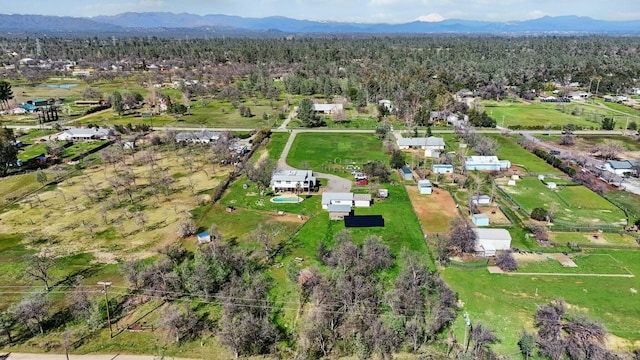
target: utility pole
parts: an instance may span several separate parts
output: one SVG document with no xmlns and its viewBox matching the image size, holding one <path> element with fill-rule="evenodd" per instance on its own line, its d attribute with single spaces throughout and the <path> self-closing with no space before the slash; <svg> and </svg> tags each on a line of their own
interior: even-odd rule
<svg viewBox="0 0 640 360">
<path fill-rule="evenodd" d="M 465 348 L 465 353 L 468 349 L 468 331 L 471 325 L 471 321 L 468 312 L 465 311 L 464 316 L 465 320 L 464 337 L 464 341 L 463 345 Z"/>
<path fill-rule="evenodd" d="M 105 296 L 106 306 L 106 310 L 108 321 L 109 330 L 110 334 L 110 338 L 113 338 L 112 329 L 111 323 L 109 306 L 108 291 L 108 287 L 110 287 L 112 283 L 110 282 L 105 282 L 101 281 L 96 284 L 104 286 L 103 287 L 103 291 Z"/>
</svg>

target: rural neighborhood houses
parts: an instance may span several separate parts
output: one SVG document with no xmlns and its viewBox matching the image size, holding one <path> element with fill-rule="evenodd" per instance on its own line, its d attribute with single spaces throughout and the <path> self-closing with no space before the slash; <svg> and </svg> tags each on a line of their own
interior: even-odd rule
<svg viewBox="0 0 640 360">
<path fill-rule="evenodd" d="M 96 127 L 90 128 L 74 128 L 76 127 L 65 130 L 57 135 L 57 140 L 61 141 L 90 140 L 105 140 L 114 135 L 114 130 L 111 128 L 100 128 Z"/>
<path fill-rule="evenodd" d="M 511 248 L 511 235 L 506 229 L 488 229 L 474 228 L 473 231 L 475 232 L 477 237 L 475 247 L 476 254 L 480 256 L 495 256 L 497 251 L 507 250 Z"/>
<path fill-rule="evenodd" d="M 324 210 L 328 210 L 328 205 L 347 205 L 351 207 L 353 204 L 354 198 L 354 194 L 349 192 L 345 193 L 329 192 L 323 192 L 322 195 L 321 205 Z"/>
<path fill-rule="evenodd" d="M 272 175 L 270 186 L 274 192 L 298 191 L 310 191 L 316 188 L 317 180 L 311 170 L 275 170 Z"/>
</svg>

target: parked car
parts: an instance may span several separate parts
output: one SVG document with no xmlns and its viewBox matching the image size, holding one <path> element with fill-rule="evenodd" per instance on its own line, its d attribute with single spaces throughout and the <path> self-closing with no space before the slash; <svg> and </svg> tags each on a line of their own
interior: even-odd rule
<svg viewBox="0 0 640 360">
<path fill-rule="evenodd" d="M 361 179 L 356 181 L 356 185 L 368 185 L 368 181 L 365 177 L 364 179 Z"/>
<path fill-rule="evenodd" d="M 549 153 L 551 155 L 559 155 L 561 152 L 557 150 L 550 150 Z"/>
</svg>

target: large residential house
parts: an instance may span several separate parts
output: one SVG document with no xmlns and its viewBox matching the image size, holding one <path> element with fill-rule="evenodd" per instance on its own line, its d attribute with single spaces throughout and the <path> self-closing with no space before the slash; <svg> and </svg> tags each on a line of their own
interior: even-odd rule
<svg viewBox="0 0 640 360">
<path fill-rule="evenodd" d="M 205 130 L 200 132 L 181 132 L 176 134 L 176 142 L 182 142 L 203 143 L 208 143 L 219 140 L 221 134 L 218 132 L 213 132 Z"/>
<path fill-rule="evenodd" d="M 624 161 L 607 161 L 604 166 L 604 170 L 612 173 L 618 175 L 623 176 L 627 173 L 635 174 L 636 171 L 634 167 L 634 162 L 626 160 Z"/>
<path fill-rule="evenodd" d="M 426 138 L 425 137 L 419 138 L 400 138 L 397 140 L 397 144 L 400 149 L 404 149 L 417 148 L 427 150 L 436 152 L 445 148 L 445 143 L 443 138 L 431 136 Z"/>
<path fill-rule="evenodd" d="M 471 171 L 475 170 L 482 171 L 497 171 L 510 169 L 511 165 L 510 161 L 506 160 L 499 160 L 497 156 L 470 156 L 466 158 L 465 165 L 465 169 Z"/>
<path fill-rule="evenodd" d="M 313 107 L 314 112 L 324 114 L 333 114 L 335 113 L 343 110 L 343 105 L 339 103 L 334 103 L 332 104 L 314 104 L 314 109 Z"/>
<path fill-rule="evenodd" d="M 62 141 L 89 140 L 105 140 L 114 134 L 113 129 L 109 128 L 102 128 L 94 127 L 92 128 L 70 128 L 57 135 L 57 140 Z"/>
<path fill-rule="evenodd" d="M 272 175 L 270 186 L 274 192 L 297 191 L 297 190 L 304 191 L 310 191 L 316 188 L 317 181 L 311 170 L 275 170 Z"/>
</svg>

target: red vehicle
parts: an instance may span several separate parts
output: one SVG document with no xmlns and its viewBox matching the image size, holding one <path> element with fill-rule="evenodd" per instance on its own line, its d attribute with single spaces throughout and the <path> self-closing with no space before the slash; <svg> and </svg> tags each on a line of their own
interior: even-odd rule
<svg viewBox="0 0 640 360">
<path fill-rule="evenodd" d="M 366 179 L 361 179 L 356 181 L 356 185 L 368 185 L 368 180 Z"/>
</svg>

